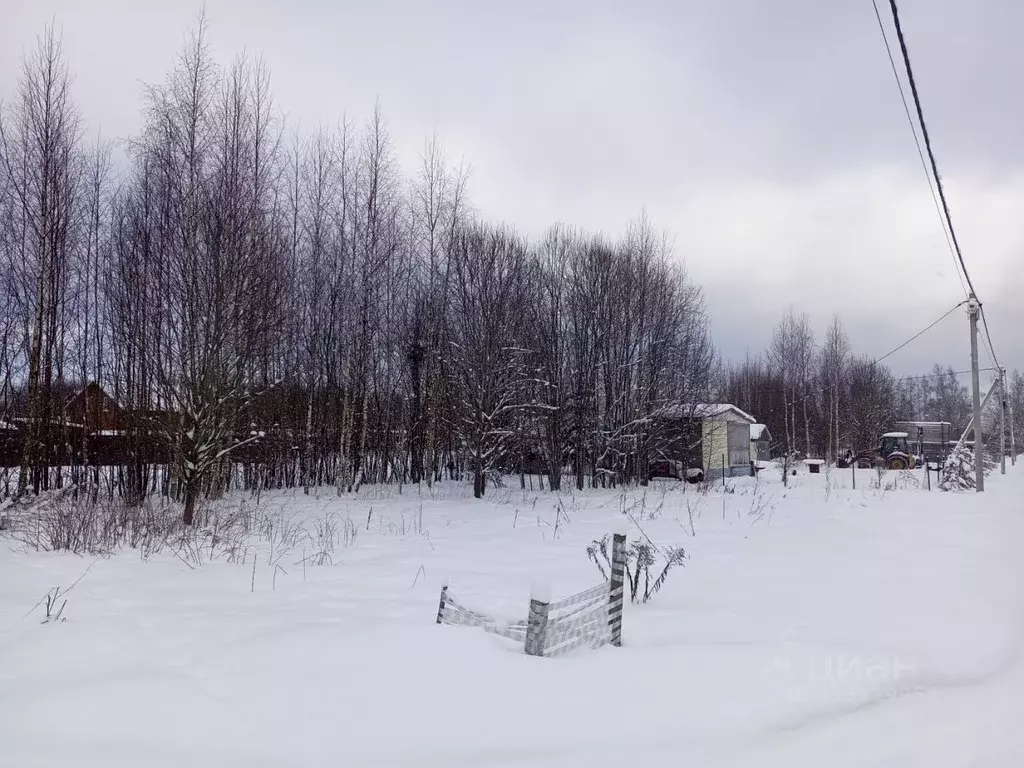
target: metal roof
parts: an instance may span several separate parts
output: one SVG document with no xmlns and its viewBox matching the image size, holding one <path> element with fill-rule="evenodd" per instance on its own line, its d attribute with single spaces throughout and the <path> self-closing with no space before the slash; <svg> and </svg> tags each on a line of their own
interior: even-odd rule
<svg viewBox="0 0 1024 768">
<path fill-rule="evenodd" d="M 756 423 L 756 419 L 733 404 L 725 403 L 698 403 L 696 404 L 679 404 L 667 406 L 660 411 L 658 415 L 669 418 L 689 418 L 704 419 L 717 417 L 731 411 L 751 424 Z"/>
</svg>

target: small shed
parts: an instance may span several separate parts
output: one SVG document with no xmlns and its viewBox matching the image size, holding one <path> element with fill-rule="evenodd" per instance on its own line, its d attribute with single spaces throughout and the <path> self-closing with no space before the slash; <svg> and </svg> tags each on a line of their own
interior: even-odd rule
<svg viewBox="0 0 1024 768">
<path fill-rule="evenodd" d="M 681 442 L 686 442 L 685 451 L 681 446 L 679 458 L 685 462 L 688 468 L 700 470 L 706 478 L 749 475 L 752 458 L 751 451 L 751 426 L 757 422 L 754 418 L 734 405 L 727 403 L 677 404 L 662 411 L 660 418 L 680 425 Z"/>
<path fill-rule="evenodd" d="M 951 422 L 904 421 L 893 424 L 895 430 L 907 433 L 909 447 L 911 451 L 921 455 L 926 461 L 939 462 L 944 462 L 956 445 L 956 439 Z"/>
<path fill-rule="evenodd" d="M 750 425 L 750 456 L 752 461 L 758 462 L 769 461 L 771 458 L 771 435 L 766 425 L 758 423 Z"/>
</svg>

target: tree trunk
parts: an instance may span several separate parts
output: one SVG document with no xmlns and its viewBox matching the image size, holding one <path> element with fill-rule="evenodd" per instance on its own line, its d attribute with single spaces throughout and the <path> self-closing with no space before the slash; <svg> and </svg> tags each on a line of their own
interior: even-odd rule
<svg viewBox="0 0 1024 768">
<path fill-rule="evenodd" d="M 562 463 L 562 438 L 559 425 L 556 420 L 558 417 L 549 420 L 549 428 L 550 436 L 548 450 L 549 488 L 553 491 L 559 491 L 561 487 Z"/>
<path fill-rule="evenodd" d="M 805 432 L 806 456 L 809 457 L 812 455 L 811 450 L 811 442 L 809 420 L 807 406 L 807 398 L 805 394 L 802 400 L 803 414 L 805 426 Z"/>
<path fill-rule="evenodd" d="M 190 526 L 194 524 L 194 517 L 196 501 L 196 491 L 194 481 L 190 480 L 185 483 L 184 496 L 183 524 Z"/>
<path fill-rule="evenodd" d="M 787 393 L 784 393 L 783 397 L 784 426 L 786 449 L 787 454 L 791 453 L 793 449 L 789 418 L 790 414 L 790 404 L 788 401 Z"/>
<path fill-rule="evenodd" d="M 474 497 L 478 499 L 483 498 L 485 491 L 485 476 L 482 469 L 482 462 L 480 456 L 478 455 L 474 464 Z"/>
<path fill-rule="evenodd" d="M 313 461 L 313 416 L 314 406 L 315 384 L 310 380 L 307 396 L 307 405 L 305 423 L 305 437 L 303 453 L 302 481 L 304 494 L 308 496 L 310 489 Z"/>
</svg>

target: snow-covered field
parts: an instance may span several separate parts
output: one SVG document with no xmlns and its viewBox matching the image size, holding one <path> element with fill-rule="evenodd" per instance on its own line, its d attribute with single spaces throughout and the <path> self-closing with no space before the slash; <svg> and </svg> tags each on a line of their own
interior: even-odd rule
<svg viewBox="0 0 1024 768">
<path fill-rule="evenodd" d="M 875 472 L 860 471 L 856 491 L 847 488 L 849 473 L 798 476 L 787 490 L 774 470 L 701 493 L 671 481 L 625 492 L 544 493 L 502 489 L 479 503 L 463 488 L 365 490 L 359 497 L 272 495 L 261 502 L 282 520 L 303 524 L 312 536 L 264 538 L 242 563 L 213 558 L 194 568 L 166 550 L 145 562 L 132 549 L 104 559 L 30 552 L 10 541 L 0 541 L 0 765 L 123 768 L 233 766 L 619 766 L 649 764 L 703 766 L 1019 766 L 1024 764 L 1024 669 L 1020 654 L 1024 628 L 1024 472 L 1024 464 L 990 477 L 987 494 L 927 492 L 903 475 L 885 477 L 900 487 L 878 490 Z M 615 531 L 687 548 L 690 557 L 649 605 L 626 605 L 622 648 L 583 649 L 561 658 L 529 658 L 514 643 L 474 628 L 435 625 L 439 588 L 445 579 L 469 607 L 514 620 L 524 617 L 532 584 L 545 581 L 559 598 L 601 580 L 585 549 L 591 540 Z M 67 596 L 62 622 L 42 624 L 43 607 L 32 607 L 53 586 L 67 587 L 87 571 Z M 313 564 L 325 524 L 335 550 Z"/>
</svg>

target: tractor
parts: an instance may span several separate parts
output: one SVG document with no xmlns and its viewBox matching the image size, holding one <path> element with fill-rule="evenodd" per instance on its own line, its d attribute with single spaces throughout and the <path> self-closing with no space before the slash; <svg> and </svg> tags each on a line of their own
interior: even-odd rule
<svg viewBox="0 0 1024 768">
<path fill-rule="evenodd" d="M 908 447 L 908 434 L 904 432 L 890 432 L 882 435 L 880 444 L 877 448 L 864 450 L 852 457 L 852 462 L 859 468 L 881 468 L 893 470 L 902 470 L 914 468 L 918 465 L 918 459 Z"/>
</svg>

